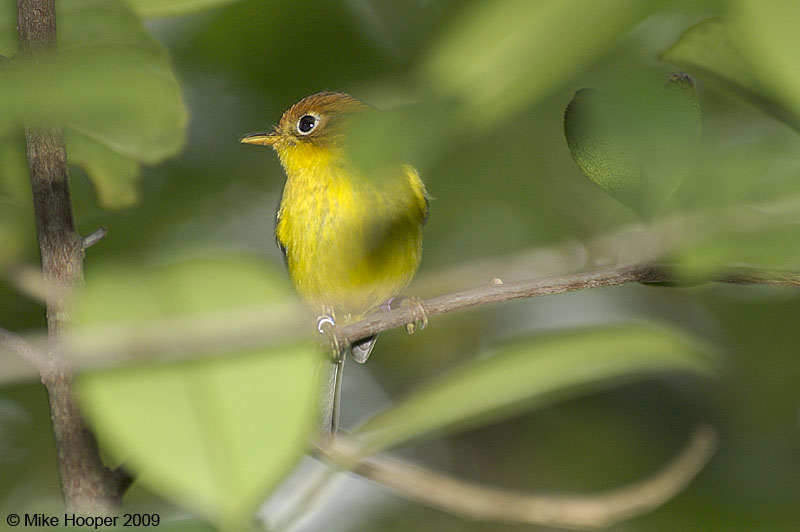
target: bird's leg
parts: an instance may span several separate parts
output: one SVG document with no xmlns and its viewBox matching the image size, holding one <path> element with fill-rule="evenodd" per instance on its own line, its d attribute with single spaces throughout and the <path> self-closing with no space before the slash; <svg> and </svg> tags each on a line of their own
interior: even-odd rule
<svg viewBox="0 0 800 532">
<path fill-rule="evenodd" d="M 347 344 L 342 340 L 337 327 L 332 309 L 325 309 L 323 314 L 317 318 L 317 330 L 326 336 L 332 348 L 332 353 L 331 357 L 334 364 L 327 400 L 323 410 L 323 427 L 329 431 L 330 437 L 334 437 L 338 429 L 341 407 L 341 398 L 342 378 Z"/>
<path fill-rule="evenodd" d="M 325 335 L 331 348 L 331 358 L 336 362 L 343 360 L 345 355 L 347 344 L 342 338 L 340 333 L 336 325 L 334 314 L 331 310 L 326 309 L 325 313 L 317 317 L 317 329 L 319 333 Z"/>
<path fill-rule="evenodd" d="M 405 329 L 408 334 L 412 334 L 418 330 L 424 329 L 428 323 L 428 312 L 422 299 L 414 296 L 396 296 L 383 305 L 388 305 L 388 309 L 406 308 L 410 307 L 412 310 L 412 321 L 406 324 Z"/>
</svg>

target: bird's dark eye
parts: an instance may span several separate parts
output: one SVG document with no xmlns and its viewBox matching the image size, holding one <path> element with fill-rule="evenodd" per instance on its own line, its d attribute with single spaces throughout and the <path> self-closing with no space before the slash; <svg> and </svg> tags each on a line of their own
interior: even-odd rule
<svg viewBox="0 0 800 532">
<path fill-rule="evenodd" d="M 309 134 L 313 131 L 316 126 L 318 122 L 318 118 L 313 115 L 303 115 L 299 120 L 297 125 L 297 129 L 299 133 L 305 135 Z"/>
</svg>

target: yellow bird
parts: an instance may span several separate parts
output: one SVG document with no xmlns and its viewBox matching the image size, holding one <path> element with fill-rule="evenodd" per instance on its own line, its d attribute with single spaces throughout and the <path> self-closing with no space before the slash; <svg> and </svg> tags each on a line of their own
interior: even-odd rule
<svg viewBox="0 0 800 532">
<path fill-rule="evenodd" d="M 422 230 L 428 215 L 428 199 L 424 185 L 413 166 L 399 164 L 389 172 L 378 177 L 362 175 L 348 160 L 347 131 L 352 117 L 358 113 L 371 112 L 372 107 L 344 93 L 321 92 L 302 99 L 283 114 L 278 125 L 269 132 L 250 134 L 241 139 L 243 143 L 270 146 L 277 152 L 287 178 L 277 215 L 276 240 L 284 255 L 290 276 L 299 294 L 321 317 L 342 325 L 355 321 L 401 292 L 414 276 L 421 259 Z M 360 362 L 365 362 L 374 344 L 374 337 L 352 346 L 353 357 Z"/>
</svg>

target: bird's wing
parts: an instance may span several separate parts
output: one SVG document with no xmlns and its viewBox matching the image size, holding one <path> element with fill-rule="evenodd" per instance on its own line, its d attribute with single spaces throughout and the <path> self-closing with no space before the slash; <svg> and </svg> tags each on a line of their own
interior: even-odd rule
<svg viewBox="0 0 800 532">
<path fill-rule="evenodd" d="M 275 240 L 278 246 L 282 253 L 284 261 L 288 267 L 287 248 L 285 242 L 281 241 L 278 235 L 276 229 L 275 235 Z M 276 228 L 279 226 L 281 219 L 281 211 L 279 208 L 276 215 Z"/>
</svg>

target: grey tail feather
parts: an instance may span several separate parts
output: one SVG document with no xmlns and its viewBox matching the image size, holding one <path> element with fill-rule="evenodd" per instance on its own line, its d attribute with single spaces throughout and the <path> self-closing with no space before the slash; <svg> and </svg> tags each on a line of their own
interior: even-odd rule
<svg viewBox="0 0 800 532">
<path fill-rule="evenodd" d="M 355 342 L 351 346 L 351 351 L 354 361 L 361 364 L 365 363 L 368 359 L 375 344 L 377 339 L 377 335 L 373 335 L 369 337 Z"/>
<path fill-rule="evenodd" d="M 340 418 L 341 408 L 342 380 L 345 359 L 343 357 L 339 362 L 335 363 L 333 382 L 333 401 L 331 411 L 331 422 L 329 427 L 331 436 L 334 436 L 338 430 Z"/>
</svg>

